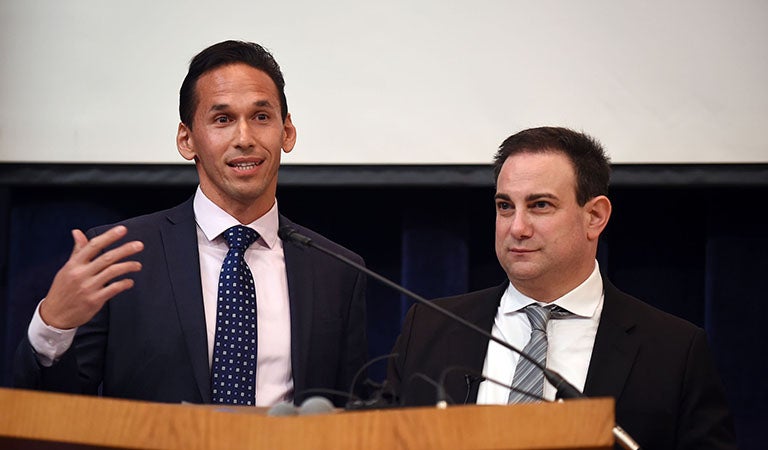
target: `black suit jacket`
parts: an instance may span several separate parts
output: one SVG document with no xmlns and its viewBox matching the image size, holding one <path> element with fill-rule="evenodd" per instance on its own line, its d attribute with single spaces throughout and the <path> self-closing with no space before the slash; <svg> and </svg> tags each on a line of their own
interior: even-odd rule
<svg viewBox="0 0 768 450">
<path fill-rule="evenodd" d="M 101 393 L 106 396 L 166 402 L 211 403 L 210 374 L 196 230 L 192 198 L 177 207 L 124 221 L 129 233 L 124 241 L 139 240 L 145 244 L 145 250 L 134 258 L 142 263 L 142 271 L 130 275 L 135 281 L 134 287 L 110 300 L 92 320 L 78 329 L 73 345 L 58 362 L 48 369 L 40 366 L 27 339 L 20 343 L 15 360 L 15 383 L 17 387 L 89 394 Z M 290 302 L 291 350 L 295 403 L 319 392 L 307 390 L 325 389 L 349 390 L 355 373 L 367 360 L 367 344 L 365 332 L 365 276 L 328 256 L 313 250 L 286 243 L 284 249 Z M 362 258 L 317 234 L 280 216 L 280 225 L 290 225 L 316 242 L 362 264 Z M 113 226 L 109 225 L 90 230 L 88 236 L 97 235 Z M 338 405 L 344 399 L 334 398 Z"/>
<path fill-rule="evenodd" d="M 660 450 L 671 449 L 736 449 L 732 420 L 719 377 L 716 372 L 703 330 L 683 320 L 656 309 L 620 291 L 604 278 L 605 300 L 583 393 L 589 397 L 610 396 L 616 400 L 616 423 L 623 427 L 644 449 Z M 433 405 L 435 401 L 435 386 L 424 380 L 423 375 L 438 383 L 442 378 L 447 393 L 456 403 L 475 403 L 477 395 L 479 375 L 482 370 L 489 340 L 428 307 L 414 305 L 407 314 L 402 331 L 393 350 L 400 355 L 389 364 L 388 381 L 406 405 Z M 437 301 L 441 306 L 490 332 L 502 296 L 508 283 L 499 286 Z"/>
</svg>

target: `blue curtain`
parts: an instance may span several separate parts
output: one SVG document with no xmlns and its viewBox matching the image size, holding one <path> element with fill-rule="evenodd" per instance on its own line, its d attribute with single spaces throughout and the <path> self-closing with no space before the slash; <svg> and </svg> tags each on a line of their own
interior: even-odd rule
<svg viewBox="0 0 768 450">
<path fill-rule="evenodd" d="M 622 186 L 613 189 L 614 215 L 601 241 L 598 258 L 603 269 L 618 287 L 662 309 L 706 328 L 736 419 L 741 449 L 757 449 L 761 426 L 768 422 L 768 384 L 763 379 L 767 368 L 764 346 L 768 341 L 768 297 L 768 221 L 756 212 L 768 192 L 767 187 L 741 188 Z M 281 212 L 299 223 L 309 226 L 364 256 L 369 268 L 426 298 L 450 295 L 499 284 L 505 277 L 496 260 L 493 245 L 494 221 L 493 190 L 488 187 L 313 187 L 291 186 L 277 191 Z M 0 266 L 0 305 L 3 327 L 0 337 L 0 360 L 3 385 L 10 385 L 11 359 L 36 304 L 44 296 L 55 273 L 69 255 L 72 243 L 69 229 L 113 222 L 134 215 L 171 206 L 191 196 L 195 187 L 161 188 L 144 185 L 88 188 L 60 187 L 47 188 L 7 187 L 0 194 L 0 239 L 5 250 Z M 368 294 L 368 329 L 371 358 L 389 353 L 410 300 L 371 279 Z M 371 366 L 371 378 L 382 380 L 386 361 Z"/>
</svg>

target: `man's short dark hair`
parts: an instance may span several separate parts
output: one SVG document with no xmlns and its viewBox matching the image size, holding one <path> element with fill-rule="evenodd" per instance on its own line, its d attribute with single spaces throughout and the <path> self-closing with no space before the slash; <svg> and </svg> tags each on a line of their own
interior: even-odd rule
<svg viewBox="0 0 768 450">
<path fill-rule="evenodd" d="M 180 119 L 188 128 L 192 129 L 195 110 L 199 101 L 196 91 L 196 83 L 199 78 L 206 73 L 217 68 L 233 64 L 242 63 L 262 71 L 268 75 L 276 85 L 280 100 L 281 115 L 284 122 L 288 113 L 286 96 L 284 92 L 285 82 L 280 67 L 269 51 L 256 43 L 228 40 L 213 45 L 203 50 L 191 60 L 188 72 L 181 86 L 179 96 L 179 109 Z"/>
<path fill-rule="evenodd" d="M 583 206 L 588 200 L 600 195 L 607 195 L 610 176 L 610 161 L 599 141 L 587 134 L 560 127 L 541 127 L 523 130 L 509 137 L 502 143 L 494 157 L 494 176 L 497 184 L 499 174 L 504 163 L 510 156 L 523 153 L 561 152 L 567 156 L 573 165 L 577 184 L 576 189 L 576 197 L 578 204 Z"/>
</svg>

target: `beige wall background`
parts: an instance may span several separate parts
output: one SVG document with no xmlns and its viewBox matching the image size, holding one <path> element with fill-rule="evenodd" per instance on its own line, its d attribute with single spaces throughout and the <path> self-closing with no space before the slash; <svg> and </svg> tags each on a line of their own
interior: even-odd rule
<svg viewBox="0 0 768 450">
<path fill-rule="evenodd" d="M 739 162 L 768 162 L 768 148 L 764 134 L 768 124 L 768 2 L 757 0 L 702 0 L 623 2 L 602 0 L 488 1 L 435 0 L 372 2 L 346 1 L 318 2 L 301 0 L 274 2 L 231 0 L 227 2 L 136 0 L 125 2 L 98 0 L 0 0 L 0 162 L 183 163 L 175 148 L 178 90 L 191 57 L 206 46 L 228 38 L 257 41 L 272 51 L 284 70 L 289 107 L 299 133 L 297 148 L 283 159 L 287 164 L 486 164 L 502 139 L 523 128 L 542 125 L 561 125 L 583 130 L 601 139 L 616 163 Z"/>
</svg>

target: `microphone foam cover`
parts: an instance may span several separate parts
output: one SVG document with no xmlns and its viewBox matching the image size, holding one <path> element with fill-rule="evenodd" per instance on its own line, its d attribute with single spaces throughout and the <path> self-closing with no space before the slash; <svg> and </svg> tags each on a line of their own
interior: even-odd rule
<svg viewBox="0 0 768 450">
<path fill-rule="evenodd" d="M 331 401 L 324 397 L 314 396 L 306 399 L 301 405 L 298 411 L 299 415 L 306 415 L 321 414 L 331 412 L 334 410 L 334 406 Z"/>
<path fill-rule="evenodd" d="M 280 402 L 270 407 L 267 413 L 268 416 L 287 416 L 298 415 L 298 408 L 291 403 L 287 402 Z"/>
</svg>

